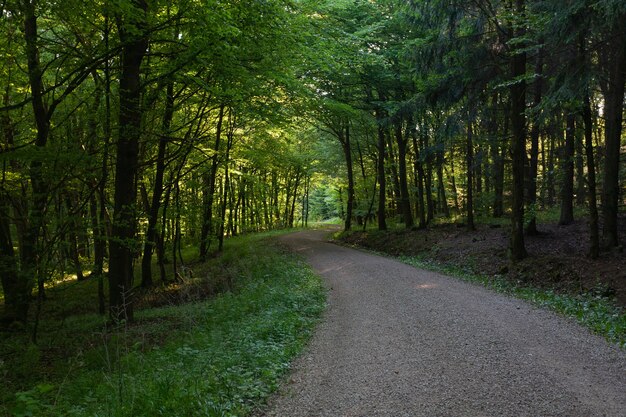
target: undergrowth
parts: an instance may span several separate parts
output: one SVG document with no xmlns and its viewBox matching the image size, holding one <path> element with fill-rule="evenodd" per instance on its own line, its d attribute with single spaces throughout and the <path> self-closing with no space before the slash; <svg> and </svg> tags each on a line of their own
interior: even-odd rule
<svg viewBox="0 0 626 417">
<path fill-rule="evenodd" d="M 514 282 L 498 275 L 488 276 L 473 273 L 466 269 L 439 263 L 417 256 L 399 256 L 399 260 L 407 264 L 420 268 L 451 275 L 469 282 L 477 283 L 501 293 L 507 294 L 530 302 L 535 305 L 546 308 L 575 319 L 581 324 L 589 328 L 622 348 L 626 350 L 626 312 L 611 300 L 603 295 L 604 291 L 601 287 L 595 291 L 587 292 L 576 295 L 558 293 L 553 290 L 532 287 L 519 282 Z"/>
<path fill-rule="evenodd" d="M 270 393 L 276 389 L 282 376 L 289 368 L 290 361 L 303 347 L 324 307 L 325 295 L 321 282 L 304 263 L 257 236 L 248 236 L 229 243 L 223 255 L 212 260 L 211 272 L 217 263 L 224 272 L 234 276 L 231 291 L 210 300 L 136 311 L 136 323 L 111 329 L 98 316 L 76 316 L 64 321 L 63 333 L 84 341 L 74 344 L 75 352 L 52 364 L 41 363 L 41 346 L 27 344 L 20 354 L 11 358 L 23 365 L 17 372 L 13 363 L 0 363 L 0 375 L 15 378 L 29 373 L 29 367 L 52 367 L 39 380 L 30 382 L 27 388 L 9 395 L 3 394 L 4 403 L 0 404 L 0 414 L 21 416 L 245 416 L 262 404 Z M 202 276 L 202 266 L 196 266 L 195 276 Z"/>
</svg>

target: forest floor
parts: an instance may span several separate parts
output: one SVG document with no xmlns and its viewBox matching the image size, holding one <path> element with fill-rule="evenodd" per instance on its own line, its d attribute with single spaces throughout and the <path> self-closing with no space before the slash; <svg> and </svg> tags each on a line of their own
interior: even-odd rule
<svg viewBox="0 0 626 417">
<path fill-rule="evenodd" d="M 509 224 L 477 224 L 477 231 L 470 231 L 462 224 L 437 224 L 425 230 L 393 230 L 381 232 L 375 230 L 357 231 L 341 235 L 340 240 L 344 243 L 396 256 L 415 256 L 433 261 L 471 273 L 490 276 L 501 276 L 516 283 L 573 294 L 591 291 L 603 296 L 614 297 L 619 305 L 626 306 L 626 257 L 621 248 L 602 253 L 599 259 L 593 260 L 588 257 L 588 226 L 586 221 L 579 220 L 569 226 L 560 226 L 556 223 L 543 223 L 538 226 L 540 234 L 536 236 L 525 236 L 526 247 L 529 254 L 528 258 L 514 265 L 508 260 Z M 626 233 L 622 233 L 621 240 L 626 239 Z"/>
</svg>

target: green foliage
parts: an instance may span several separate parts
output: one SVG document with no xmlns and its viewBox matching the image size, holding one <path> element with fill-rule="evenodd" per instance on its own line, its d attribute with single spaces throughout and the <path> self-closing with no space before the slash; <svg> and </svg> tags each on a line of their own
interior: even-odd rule
<svg viewBox="0 0 626 417">
<path fill-rule="evenodd" d="M 312 191 L 309 198 L 310 214 L 311 218 L 315 221 L 323 221 L 338 217 L 340 214 L 340 208 L 337 193 L 333 187 L 329 184 L 322 183 Z"/>
<path fill-rule="evenodd" d="M 216 270 L 233 276 L 234 291 L 223 294 L 212 300 L 146 310 L 137 313 L 137 324 L 112 330 L 99 331 L 97 322 L 85 328 L 81 320 L 74 320 L 65 324 L 77 332 L 74 337 L 91 331 L 98 337 L 77 354 L 65 376 L 55 380 L 53 390 L 47 385 L 40 385 L 34 389 L 16 394 L 11 406 L 23 415 L 52 416 L 62 415 L 71 416 L 243 416 L 262 403 L 276 387 L 292 359 L 302 348 L 325 305 L 325 293 L 320 281 L 303 262 L 283 252 L 263 236 L 256 235 L 228 240 L 224 255 L 205 265 L 196 265 L 194 271 L 197 277 Z"/>
<path fill-rule="evenodd" d="M 20 392 L 16 393 L 15 396 L 16 400 L 11 412 L 14 417 L 35 417 L 43 414 L 51 410 L 53 408 L 48 404 L 44 403 L 42 399 L 44 394 L 52 392 L 54 386 L 50 384 L 38 384 L 36 387 L 28 391 Z"/>
</svg>

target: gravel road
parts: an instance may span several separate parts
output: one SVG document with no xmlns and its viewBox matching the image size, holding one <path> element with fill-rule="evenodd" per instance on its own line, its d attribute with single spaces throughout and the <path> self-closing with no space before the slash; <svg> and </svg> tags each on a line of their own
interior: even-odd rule
<svg viewBox="0 0 626 417">
<path fill-rule="evenodd" d="M 626 416 L 626 353 L 571 321 L 525 303 L 440 274 L 413 268 L 396 261 L 324 242 L 327 231 L 307 231 L 284 236 L 283 242 L 302 255 L 325 280 L 329 289 L 329 306 L 307 350 L 296 362 L 280 393 L 274 396 L 261 415 L 286 417 L 345 416 L 428 416 L 569 416 Z"/>
</svg>

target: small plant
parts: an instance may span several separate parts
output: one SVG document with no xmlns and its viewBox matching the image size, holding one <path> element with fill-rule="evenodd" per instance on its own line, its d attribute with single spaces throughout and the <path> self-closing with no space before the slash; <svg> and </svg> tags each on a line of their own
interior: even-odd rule
<svg viewBox="0 0 626 417">
<path fill-rule="evenodd" d="M 15 393 L 15 402 L 11 410 L 12 415 L 15 417 L 33 417 L 41 415 L 52 408 L 50 405 L 45 402 L 44 395 L 54 389 L 54 386 L 50 384 L 39 384 L 31 390 Z"/>
<path fill-rule="evenodd" d="M 320 280 L 302 261 L 256 234 L 228 240 L 223 256 L 212 258 L 208 264 L 194 264 L 194 278 L 184 285 L 203 279 L 214 279 L 215 274 L 227 275 L 233 283 L 231 291 L 224 292 L 211 299 L 195 298 L 193 302 L 135 311 L 135 323 L 121 322 L 102 331 L 102 318 L 75 317 L 67 320 L 63 331 L 75 338 L 82 337 L 90 340 L 89 345 L 81 345 L 78 359 L 55 364 L 46 379 L 55 385 L 42 384 L 43 375 L 24 390 L 10 394 L 10 402 L 0 405 L 0 415 L 11 413 L 21 416 L 117 416 L 245 416 L 258 406 L 277 388 L 281 378 L 289 368 L 291 360 L 302 350 L 325 305 L 325 292 Z M 34 350 L 28 363 L 38 367 L 39 356 Z"/>
</svg>

